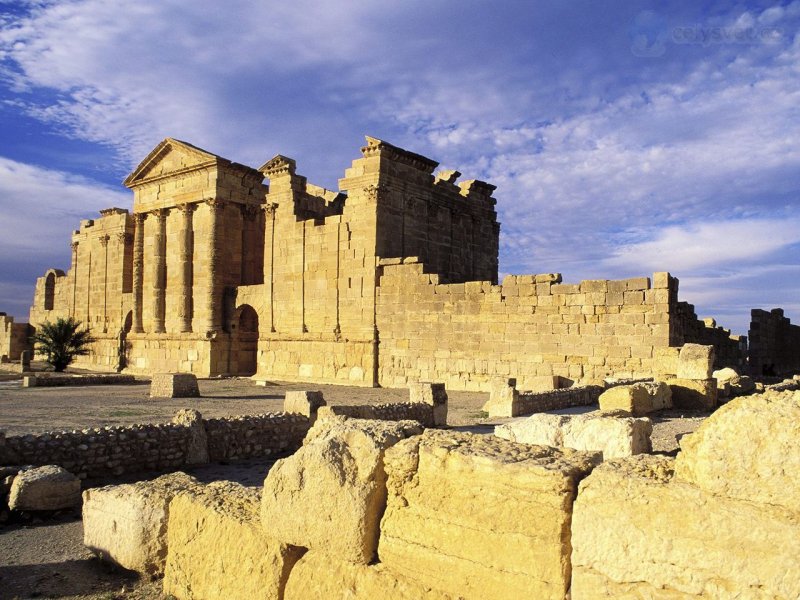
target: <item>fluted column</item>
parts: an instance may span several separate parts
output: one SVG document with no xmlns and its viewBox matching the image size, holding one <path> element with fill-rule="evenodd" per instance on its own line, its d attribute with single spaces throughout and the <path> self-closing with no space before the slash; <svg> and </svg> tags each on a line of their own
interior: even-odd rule
<svg viewBox="0 0 800 600">
<path fill-rule="evenodd" d="M 276 210 L 278 206 L 276 203 L 268 203 L 262 206 L 266 216 L 264 246 L 264 269 L 263 278 L 264 284 L 268 286 L 269 306 L 270 331 L 275 333 L 274 314 L 274 295 L 273 291 L 274 279 L 274 254 L 275 232 L 275 220 Z"/>
<path fill-rule="evenodd" d="M 143 295 L 144 257 L 144 225 L 147 214 L 143 213 L 134 214 L 135 223 L 134 236 L 133 263 L 133 295 L 132 300 L 133 318 L 132 333 L 140 333 L 144 332 L 142 315 Z"/>
<path fill-rule="evenodd" d="M 74 317 L 77 315 L 77 309 L 76 305 L 77 297 L 77 288 L 78 266 L 78 252 L 79 242 L 75 241 L 71 242 L 72 256 L 71 262 L 72 266 L 73 289 L 72 291 L 71 316 Z"/>
<path fill-rule="evenodd" d="M 224 207 L 224 202 L 217 199 L 211 199 L 206 201 L 209 211 L 207 246 L 208 263 L 206 292 L 204 300 L 207 321 L 205 329 L 207 336 L 215 334 L 222 329 L 222 302 L 221 291 L 223 287 L 219 285 L 220 271 L 219 273 L 220 220 Z"/>
<path fill-rule="evenodd" d="M 182 222 L 180 231 L 178 268 L 179 272 L 179 301 L 178 305 L 179 331 L 184 333 L 192 331 L 192 297 L 193 275 L 193 220 L 192 215 L 195 208 L 194 204 L 183 204 L 178 206 L 182 216 Z"/>
<path fill-rule="evenodd" d="M 154 324 L 152 332 L 159 333 L 165 332 L 166 252 L 166 219 L 169 212 L 165 209 L 158 209 L 151 212 L 156 219 L 156 226 L 153 244 L 154 255 L 153 260 L 153 269 L 152 273 L 153 279 L 152 312 Z"/>
<path fill-rule="evenodd" d="M 100 243 L 103 248 L 103 317 L 102 332 L 106 334 L 108 325 L 108 243 L 110 238 L 108 235 L 104 235 L 99 238 Z"/>
</svg>

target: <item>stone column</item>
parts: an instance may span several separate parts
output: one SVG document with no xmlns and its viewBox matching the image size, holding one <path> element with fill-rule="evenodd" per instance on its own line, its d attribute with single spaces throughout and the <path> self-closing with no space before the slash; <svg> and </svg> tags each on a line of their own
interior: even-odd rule
<svg viewBox="0 0 800 600">
<path fill-rule="evenodd" d="M 152 309 L 154 324 L 153 333 L 165 333 L 165 327 L 166 255 L 166 219 L 169 212 L 165 209 L 158 209 L 151 212 L 156 218 L 156 227 L 153 245 L 154 254 L 153 259 L 153 300 Z"/>
<path fill-rule="evenodd" d="M 100 243 L 103 248 L 104 263 L 103 266 L 103 319 L 102 332 L 106 334 L 108 323 L 108 305 L 107 307 L 108 299 L 108 243 L 110 238 L 108 235 L 104 235 L 99 238 Z"/>
<path fill-rule="evenodd" d="M 274 295 L 273 291 L 274 279 L 274 253 L 275 231 L 275 224 L 276 210 L 278 206 L 276 203 L 268 203 L 262 206 L 266 216 L 264 246 L 264 269 L 263 278 L 264 284 L 268 286 L 269 306 L 270 331 L 275 333 L 274 318 Z"/>
<path fill-rule="evenodd" d="M 222 305 L 223 301 L 221 292 L 222 286 L 218 285 L 220 262 L 219 258 L 220 218 L 223 212 L 225 203 L 218 199 L 211 199 L 206 201 L 209 211 L 207 245 L 208 261 L 206 293 L 204 300 L 207 319 L 205 330 L 208 337 L 212 336 L 222 329 Z"/>
<path fill-rule="evenodd" d="M 132 333 L 144 333 L 142 314 L 143 295 L 144 255 L 144 224 L 146 217 L 146 213 L 139 213 L 134 215 L 135 222 L 134 237 L 133 262 L 133 285 L 132 306 L 133 316 Z"/>
<path fill-rule="evenodd" d="M 195 208 L 194 204 L 183 204 L 178 206 L 182 216 L 181 236 L 179 242 L 179 295 L 178 314 L 180 323 L 179 332 L 184 333 L 192 332 L 192 297 L 193 275 L 193 222 L 192 215 Z"/>
<path fill-rule="evenodd" d="M 78 265 L 78 252 L 79 242 L 75 241 L 71 242 L 72 256 L 72 268 L 73 288 L 72 299 L 71 316 L 74 317 L 77 315 L 76 299 L 77 299 L 77 287 Z"/>
</svg>

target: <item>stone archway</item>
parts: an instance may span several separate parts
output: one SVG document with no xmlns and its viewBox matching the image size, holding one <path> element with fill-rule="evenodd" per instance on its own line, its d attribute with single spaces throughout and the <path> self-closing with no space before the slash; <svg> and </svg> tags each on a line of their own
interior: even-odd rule
<svg viewBox="0 0 800 600">
<path fill-rule="evenodd" d="M 257 351 L 259 331 L 259 320 L 257 312 L 250 305 L 244 304 L 237 308 L 231 327 L 232 344 L 230 369 L 232 375 L 251 376 L 255 374 L 257 369 Z"/>
</svg>

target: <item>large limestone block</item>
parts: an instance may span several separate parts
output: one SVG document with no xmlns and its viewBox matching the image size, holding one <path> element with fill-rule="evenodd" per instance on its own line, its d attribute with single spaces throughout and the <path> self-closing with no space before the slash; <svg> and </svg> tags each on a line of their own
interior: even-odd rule
<svg viewBox="0 0 800 600">
<path fill-rule="evenodd" d="M 511 378 L 493 381 L 491 385 L 489 399 L 483 406 L 481 410 L 486 411 L 489 417 L 514 417 L 519 415 L 520 411 L 520 396 L 519 392 L 516 388 L 516 379 Z"/>
<path fill-rule="evenodd" d="M 185 491 L 171 500 L 167 537 L 168 553 L 164 572 L 163 589 L 165 595 L 172 595 L 180 600 L 201 600 L 247 598 L 281 599 L 290 570 L 303 553 L 303 549 L 287 545 L 265 534 L 260 521 L 260 491 L 232 482 L 223 481 Z"/>
<path fill-rule="evenodd" d="M 680 452 L 676 461 L 676 476 L 713 493 L 745 500 L 781 506 L 800 512 L 800 452 L 796 443 L 800 437 L 800 392 L 775 392 L 736 399 L 716 411 L 692 434 L 682 439 Z"/>
<path fill-rule="evenodd" d="M 732 368 L 727 367 L 713 372 L 713 378 L 717 380 L 718 390 L 727 385 L 730 390 L 730 395 L 735 396 L 739 396 L 749 394 L 755 391 L 755 384 L 750 377 L 740 375 Z"/>
<path fill-rule="evenodd" d="M 359 563 L 367 563 L 373 560 L 377 547 L 380 520 L 386 503 L 386 475 L 384 469 L 384 451 L 404 438 L 422 433 L 423 428 L 415 421 L 383 421 L 352 419 L 336 416 L 319 420 L 309 432 L 302 447 L 291 457 L 277 461 L 265 479 L 262 500 L 262 526 L 268 534 L 284 542 L 326 553 L 338 559 Z"/>
<path fill-rule="evenodd" d="M 433 426 L 438 427 L 447 425 L 448 401 L 448 397 L 444 383 L 417 382 L 409 384 L 409 401 L 412 403 L 421 403 L 433 406 Z"/>
<path fill-rule="evenodd" d="M 563 427 L 563 446 L 577 450 L 602 452 L 604 459 L 614 458 L 650 452 L 652 448 L 650 438 L 653 428 L 652 422 L 647 418 L 637 418 L 601 413 L 573 416 Z"/>
<path fill-rule="evenodd" d="M 569 415 L 558 415 L 543 413 L 538 413 L 529 417 L 523 418 L 496 426 L 494 432 L 495 436 L 514 442 L 555 447 L 563 447 L 563 433 L 562 429 L 565 423 L 569 421 Z"/>
<path fill-rule="evenodd" d="M 169 516 L 169 503 L 176 494 L 200 485 L 197 480 L 182 472 L 162 476 L 154 480 L 85 490 L 83 497 L 84 544 L 105 559 L 110 560 L 127 569 L 153 576 L 163 573 L 167 550 L 167 527 Z"/>
<path fill-rule="evenodd" d="M 642 382 L 629 385 L 614 386 L 603 392 L 598 400 L 601 411 L 623 411 L 634 416 L 642 416 L 654 411 L 672 407 L 672 392 L 669 386 L 662 382 Z"/>
<path fill-rule="evenodd" d="M 284 595 L 285 600 L 337 599 L 358 600 L 377 600 L 381 599 L 404 600 L 456 600 L 454 597 L 392 571 L 382 564 L 378 564 L 367 566 L 335 560 L 314 550 L 304 555 L 291 571 Z"/>
<path fill-rule="evenodd" d="M 705 380 L 683 379 L 670 379 L 666 382 L 671 389 L 673 405 L 677 408 L 696 410 L 712 410 L 717 407 L 718 399 L 716 381 L 714 378 Z"/>
<path fill-rule="evenodd" d="M 379 558 L 387 568 L 427 585 L 464 598 L 485 600 L 514 598 L 563 599 L 570 580 L 570 530 L 571 510 L 578 483 L 599 460 L 599 455 L 541 446 L 522 445 L 493 437 L 460 432 L 428 430 L 423 435 L 401 442 L 386 452 L 389 498 L 381 529 Z"/>
<path fill-rule="evenodd" d="M 150 397 L 173 398 L 196 397 L 200 396 L 197 380 L 195 375 L 191 373 L 156 373 L 152 376 L 150 392 Z"/>
<path fill-rule="evenodd" d="M 10 510 L 29 511 L 44 511 L 64 509 L 79 506 L 81 501 L 81 482 L 75 475 L 56 465 L 48 465 L 20 471 L 14 478 L 10 488 L 8 503 Z"/>
<path fill-rule="evenodd" d="M 284 412 L 301 414 L 307 416 L 312 422 L 316 420 L 317 414 L 319 408 L 326 405 L 322 392 L 318 391 L 287 391 L 285 395 L 284 404 Z"/>
<path fill-rule="evenodd" d="M 605 459 L 651 452 L 650 436 L 652 432 L 652 423 L 649 419 L 628 417 L 625 412 L 593 412 L 582 415 L 554 415 L 542 413 L 495 427 L 495 436 L 521 443 L 565 447 L 584 451 L 601 452 Z"/>
<path fill-rule="evenodd" d="M 677 378 L 682 379 L 689 379 L 706 380 L 712 377 L 715 354 L 714 346 L 687 343 L 680 350 L 677 368 Z"/>
<path fill-rule="evenodd" d="M 577 600 L 604 598 L 653 599 L 674 600 L 686 598 L 729 599 L 800 598 L 797 556 L 800 551 L 800 516 L 779 507 L 758 504 L 712 495 L 695 486 L 672 479 L 672 458 L 642 455 L 604 463 L 581 483 L 572 518 L 572 599 Z"/>
</svg>

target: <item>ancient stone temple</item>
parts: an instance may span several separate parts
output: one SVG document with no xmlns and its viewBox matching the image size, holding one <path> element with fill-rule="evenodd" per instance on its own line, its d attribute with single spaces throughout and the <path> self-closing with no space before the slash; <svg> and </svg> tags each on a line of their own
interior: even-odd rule
<svg viewBox="0 0 800 600">
<path fill-rule="evenodd" d="M 109 207 L 96 219 L 83 221 L 72 237 L 72 261 L 68 272 L 52 269 L 37 280 L 31 325 L 70 315 L 88 324 L 98 341 L 78 365 L 140 373 L 182 371 L 204 376 L 226 374 L 254 376 L 256 380 L 274 379 L 393 386 L 421 380 L 444 381 L 450 389 L 485 389 L 498 377 L 516 377 L 521 386 L 545 388 L 610 376 L 649 375 L 661 352 L 687 342 L 714 343 L 728 364 L 742 360 L 740 344 L 726 330 L 698 321 L 691 306 L 677 301 L 678 281 L 667 273 L 619 281 L 594 280 L 564 285 L 559 274 L 509 276 L 498 286 L 499 228 L 491 184 L 475 180 L 460 181 L 458 171 L 434 172 L 438 163 L 370 136 L 334 192 L 314 185 L 297 173 L 295 161 L 279 154 L 256 170 L 171 138 L 160 143 L 123 182 L 133 191 L 133 211 Z"/>
</svg>

